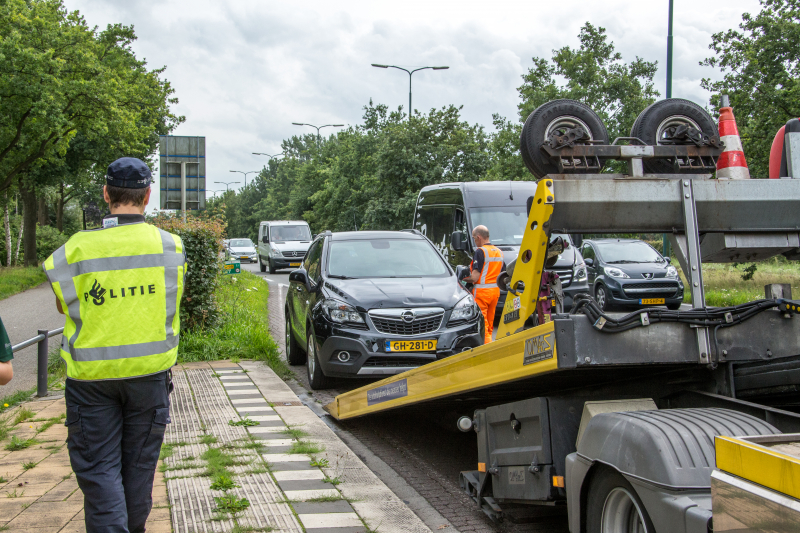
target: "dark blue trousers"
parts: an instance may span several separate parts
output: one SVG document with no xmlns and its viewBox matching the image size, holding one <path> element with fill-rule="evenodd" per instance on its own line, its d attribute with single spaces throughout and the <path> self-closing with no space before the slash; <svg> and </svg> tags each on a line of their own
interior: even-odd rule
<svg viewBox="0 0 800 533">
<path fill-rule="evenodd" d="M 67 442 L 72 467 L 84 496 L 85 525 L 87 533 L 144 533 L 146 521 L 152 507 L 152 489 L 155 471 L 166 427 L 169 422 L 169 393 L 171 389 L 171 372 L 167 371 L 153 375 L 119 380 L 83 381 L 66 379 L 66 396 L 68 437 Z"/>
</svg>

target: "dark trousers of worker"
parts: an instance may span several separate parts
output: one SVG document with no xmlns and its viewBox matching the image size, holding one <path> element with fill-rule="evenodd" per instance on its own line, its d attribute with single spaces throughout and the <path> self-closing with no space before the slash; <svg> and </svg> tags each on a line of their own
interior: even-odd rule
<svg viewBox="0 0 800 533">
<path fill-rule="evenodd" d="M 67 379 L 65 395 L 67 408 L 68 447 L 71 464 L 84 497 L 85 524 L 87 533 L 142 533 L 152 507 L 152 489 L 155 472 L 169 416 L 169 394 L 171 387 L 171 374 L 167 371 L 149 376 L 117 380 L 83 381 Z"/>
</svg>

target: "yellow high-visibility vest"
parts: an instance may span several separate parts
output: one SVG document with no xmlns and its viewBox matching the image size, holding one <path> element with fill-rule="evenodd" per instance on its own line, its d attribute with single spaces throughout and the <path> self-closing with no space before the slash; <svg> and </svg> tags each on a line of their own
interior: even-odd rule
<svg viewBox="0 0 800 533">
<path fill-rule="evenodd" d="M 184 249 L 179 237 L 145 223 L 133 223 L 95 230 L 78 232 L 43 262 L 43 268 L 66 315 L 66 320 L 60 354 L 66 362 L 68 377 L 81 380 L 116 379 L 148 375 L 166 370 L 176 363 L 180 326 L 179 307 L 182 294 L 186 264 Z"/>
</svg>

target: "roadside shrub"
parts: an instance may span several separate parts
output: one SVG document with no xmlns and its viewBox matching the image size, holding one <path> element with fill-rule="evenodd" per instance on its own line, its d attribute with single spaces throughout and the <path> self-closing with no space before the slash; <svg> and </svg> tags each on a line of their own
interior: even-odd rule
<svg viewBox="0 0 800 533">
<path fill-rule="evenodd" d="M 188 215 L 184 223 L 180 214 L 160 212 L 149 218 L 149 222 L 160 228 L 177 235 L 182 239 L 186 252 L 188 266 L 180 312 L 182 328 L 191 329 L 216 326 L 219 316 L 219 309 L 214 295 L 216 290 L 221 269 L 220 254 L 222 250 L 222 241 L 224 233 L 224 223 L 218 218 L 204 218 Z"/>
<path fill-rule="evenodd" d="M 37 254 L 37 259 L 40 264 L 56 250 L 68 241 L 68 236 L 51 226 L 37 226 L 36 231 L 36 236 L 37 246 L 36 250 Z"/>
</svg>

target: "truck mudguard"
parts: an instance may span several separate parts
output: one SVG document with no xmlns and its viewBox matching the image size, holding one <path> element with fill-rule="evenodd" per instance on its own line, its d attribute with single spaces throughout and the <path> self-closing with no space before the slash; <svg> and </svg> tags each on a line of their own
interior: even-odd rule
<svg viewBox="0 0 800 533">
<path fill-rule="evenodd" d="M 757 418 L 732 410 L 716 408 L 695 408 L 597 414 L 591 419 L 577 447 L 577 452 L 568 457 L 566 467 L 567 489 L 570 529 L 576 533 L 580 530 L 582 508 L 593 467 L 604 465 L 616 469 L 635 487 L 647 511 L 656 523 L 671 524 L 672 531 L 691 531 L 690 523 L 695 523 L 699 526 L 710 513 L 710 475 L 715 466 L 714 438 L 719 435 L 736 436 L 766 435 L 780 433 L 775 427 Z M 708 513 L 696 508 L 702 499 L 702 507 L 708 506 Z"/>
</svg>

